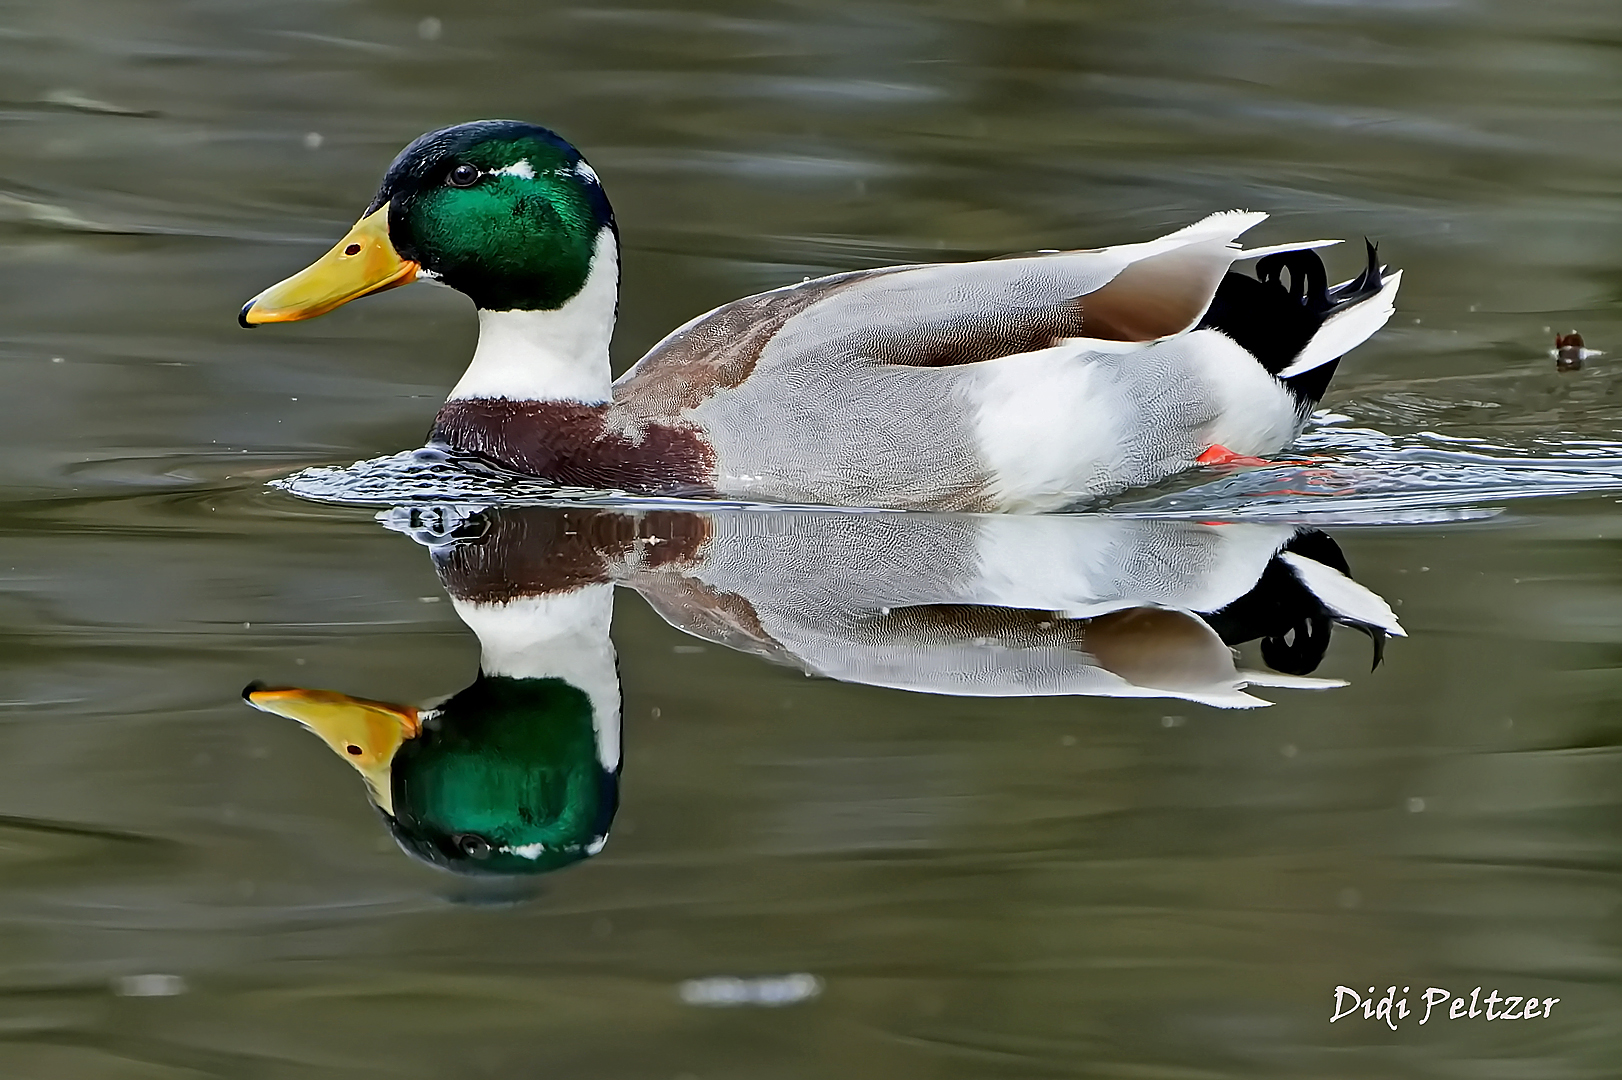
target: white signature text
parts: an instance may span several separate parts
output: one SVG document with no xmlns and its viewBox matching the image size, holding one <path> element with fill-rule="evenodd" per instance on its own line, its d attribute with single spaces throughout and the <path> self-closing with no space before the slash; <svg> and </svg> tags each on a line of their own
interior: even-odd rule
<svg viewBox="0 0 1622 1080">
<path fill-rule="evenodd" d="M 1347 986 L 1340 985 L 1335 988 L 1335 1001 L 1330 1023 L 1360 1015 L 1361 1019 L 1382 1021 L 1392 1030 L 1412 1013 L 1421 1013 L 1418 1023 L 1422 1026 L 1434 1017 L 1449 1019 L 1524 1020 L 1548 1018 L 1552 1007 L 1561 999 L 1502 995 L 1494 988 L 1483 998 L 1480 985 L 1467 994 L 1456 995 L 1444 988 L 1428 987 L 1412 1010 L 1408 1003 L 1409 987 L 1389 986 L 1382 997 L 1372 985 L 1365 995 Z"/>
</svg>

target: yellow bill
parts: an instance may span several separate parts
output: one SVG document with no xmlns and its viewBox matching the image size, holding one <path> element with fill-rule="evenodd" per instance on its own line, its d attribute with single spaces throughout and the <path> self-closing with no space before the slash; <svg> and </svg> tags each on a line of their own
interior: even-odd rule
<svg viewBox="0 0 1622 1080">
<path fill-rule="evenodd" d="M 369 786 L 374 802 L 393 816 L 390 771 L 394 756 L 406 740 L 418 736 L 421 727 L 417 708 L 353 697 L 335 691 L 295 688 L 268 688 L 253 684 L 244 691 L 244 700 L 259 710 L 295 720 L 322 739 L 361 774 Z"/>
<path fill-rule="evenodd" d="M 257 295 L 244 306 L 239 316 L 240 325 L 250 328 L 264 323 L 296 321 L 319 316 L 360 297 L 412 282 L 420 269 L 419 263 L 401 258 L 393 246 L 388 233 L 388 203 L 358 221 L 349 233 L 315 263 Z"/>
</svg>

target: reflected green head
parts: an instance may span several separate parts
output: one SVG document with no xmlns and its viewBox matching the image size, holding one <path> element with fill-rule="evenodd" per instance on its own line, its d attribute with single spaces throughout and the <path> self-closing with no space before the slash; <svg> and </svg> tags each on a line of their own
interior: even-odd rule
<svg viewBox="0 0 1622 1080">
<path fill-rule="evenodd" d="M 475 683 L 424 717 L 421 735 L 402 744 L 393 761 L 390 781 L 394 814 L 389 820 L 391 830 L 407 853 L 457 872 L 483 874 L 531 874 L 559 868 L 596 853 L 604 842 L 617 805 L 618 779 L 599 762 L 592 704 L 584 691 L 560 679 L 516 679 L 481 675 Z"/>
<path fill-rule="evenodd" d="M 490 310 L 547 310 L 559 308 L 581 290 L 590 272 L 600 233 L 615 228 L 612 210 L 592 169 L 571 144 L 547 129 L 514 121 L 477 121 L 424 134 L 404 149 L 389 168 L 367 214 L 388 203 L 390 239 L 397 252 Z"/>
</svg>

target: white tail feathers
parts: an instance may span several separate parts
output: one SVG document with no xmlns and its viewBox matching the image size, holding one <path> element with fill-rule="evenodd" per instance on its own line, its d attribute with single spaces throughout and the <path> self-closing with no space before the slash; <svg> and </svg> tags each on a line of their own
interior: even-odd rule
<svg viewBox="0 0 1622 1080">
<path fill-rule="evenodd" d="M 1394 312 L 1394 303 L 1403 273 L 1398 271 L 1384 278 L 1380 292 L 1330 316 L 1293 361 L 1278 374 L 1278 378 L 1287 379 L 1314 369 L 1335 360 L 1366 340 L 1386 324 Z"/>
</svg>

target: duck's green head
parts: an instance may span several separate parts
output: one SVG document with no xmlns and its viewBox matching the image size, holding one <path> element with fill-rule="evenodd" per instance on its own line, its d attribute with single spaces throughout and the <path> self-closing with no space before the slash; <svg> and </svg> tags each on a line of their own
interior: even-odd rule
<svg viewBox="0 0 1622 1080">
<path fill-rule="evenodd" d="M 361 772 L 395 839 L 409 855 L 460 873 L 500 875 L 533 874 L 560 868 L 597 853 L 604 844 L 619 801 L 617 767 L 606 769 L 599 759 L 592 704 L 586 692 L 559 678 L 517 679 L 482 675 L 469 687 L 434 708 L 418 710 L 318 690 L 248 688 L 244 697 L 255 707 L 300 721 Z"/>
<path fill-rule="evenodd" d="M 486 119 L 424 134 L 404 149 L 389 168 L 374 199 L 352 231 L 316 263 L 258 295 L 243 308 L 239 319 L 244 326 L 312 318 L 357 298 L 423 277 L 435 279 L 468 295 L 479 308 L 490 310 L 550 310 L 560 308 L 582 289 L 604 244 L 616 238 L 613 212 L 594 171 L 572 145 L 549 129 L 515 121 Z"/>
</svg>

